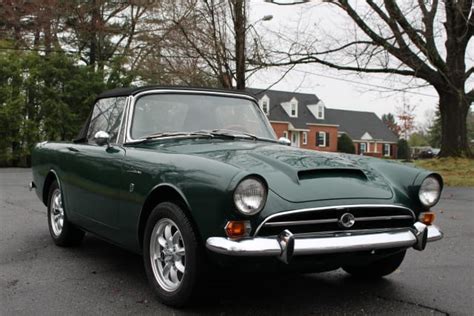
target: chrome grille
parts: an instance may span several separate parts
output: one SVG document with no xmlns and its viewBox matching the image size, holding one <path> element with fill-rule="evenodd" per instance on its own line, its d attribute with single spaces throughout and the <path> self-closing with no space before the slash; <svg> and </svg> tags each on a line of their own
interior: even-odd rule
<svg viewBox="0 0 474 316">
<path fill-rule="evenodd" d="M 352 205 L 348 206 L 337 206 L 289 211 L 275 214 L 268 217 L 260 224 L 254 235 L 265 236 L 272 236 L 277 235 L 285 229 L 289 229 L 293 234 L 301 234 L 325 232 L 335 232 L 339 231 L 344 232 L 366 230 L 373 230 L 411 227 L 415 221 L 415 214 L 409 209 L 401 206 L 391 205 Z M 348 227 L 341 225 L 341 217 L 348 213 L 353 215 L 355 222 L 352 226 Z"/>
</svg>

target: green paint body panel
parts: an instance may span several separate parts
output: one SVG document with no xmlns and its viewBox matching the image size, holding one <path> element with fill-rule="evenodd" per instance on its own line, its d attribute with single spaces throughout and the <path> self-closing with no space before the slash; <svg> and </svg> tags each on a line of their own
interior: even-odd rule
<svg viewBox="0 0 474 316">
<path fill-rule="evenodd" d="M 139 227 L 140 219 L 146 199 L 158 187 L 168 186 L 181 195 L 199 232 L 202 242 L 212 236 L 225 236 L 224 228 L 226 221 L 246 218 L 235 210 L 233 202 L 233 191 L 238 183 L 247 175 L 257 175 L 265 180 L 269 188 L 268 198 L 264 208 L 259 214 L 249 218 L 254 230 L 268 215 L 289 210 L 336 205 L 365 204 L 394 204 L 408 207 L 417 214 L 423 210 L 417 198 L 418 189 L 422 180 L 432 172 L 381 159 L 360 156 L 304 150 L 263 141 L 202 138 L 181 139 L 175 138 L 134 145 L 114 145 L 110 148 L 87 144 L 61 143 L 42 143 L 37 145 L 33 152 L 33 176 L 38 196 L 44 201 L 47 179 L 53 170 L 59 179 L 65 198 L 67 216 L 73 223 L 114 243 L 136 252 L 141 253 Z"/>
</svg>

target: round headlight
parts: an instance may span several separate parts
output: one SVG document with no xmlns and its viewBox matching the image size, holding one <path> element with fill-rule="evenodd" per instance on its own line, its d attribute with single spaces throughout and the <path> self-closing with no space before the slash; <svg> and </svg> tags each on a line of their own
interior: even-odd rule
<svg viewBox="0 0 474 316">
<path fill-rule="evenodd" d="M 438 201 L 440 196 L 441 190 L 441 186 L 439 181 L 433 176 L 429 176 L 423 180 L 418 193 L 420 201 L 424 206 L 429 207 L 435 205 Z"/>
<path fill-rule="evenodd" d="M 267 193 L 267 189 L 265 185 L 259 180 L 255 178 L 247 178 L 242 181 L 238 185 L 234 192 L 234 202 L 237 208 L 242 214 L 247 215 L 253 215 L 259 212 L 263 207 L 266 201 Z"/>
</svg>

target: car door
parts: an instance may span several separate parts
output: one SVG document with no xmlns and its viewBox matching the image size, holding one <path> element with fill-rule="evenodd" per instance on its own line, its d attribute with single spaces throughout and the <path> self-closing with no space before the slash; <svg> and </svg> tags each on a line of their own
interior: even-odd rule
<svg viewBox="0 0 474 316">
<path fill-rule="evenodd" d="M 84 227 L 98 234 L 112 239 L 117 229 L 117 224 L 120 206 L 120 200 L 123 177 L 122 167 L 125 150 L 118 142 L 118 136 L 125 107 L 126 97 L 99 99 L 94 106 L 87 132 L 87 140 L 81 143 L 72 144 L 69 149 L 72 153 L 68 164 L 67 195 L 68 207 L 75 216 L 75 221 Z M 99 131 L 106 131 L 110 136 L 109 144 L 101 146 L 95 143 L 94 136 Z"/>
</svg>

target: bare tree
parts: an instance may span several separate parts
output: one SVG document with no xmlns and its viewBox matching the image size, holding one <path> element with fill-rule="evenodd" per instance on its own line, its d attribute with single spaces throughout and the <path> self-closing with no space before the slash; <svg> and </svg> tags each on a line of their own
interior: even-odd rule
<svg viewBox="0 0 474 316">
<path fill-rule="evenodd" d="M 397 117 L 400 122 L 399 126 L 399 133 L 402 138 L 408 140 L 410 135 L 415 129 L 415 115 L 416 105 L 413 105 L 407 102 L 405 98 L 403 98 L 403 102 L 401 106 L 397 107 Z"/>
<path fill-rule="evenodd" d="M 341 10 L 355 25 L 354 37 L 346 41 L 334 40 L 329 47 L 303 46 L 294 42 L 290 44 L 294 51 L 277 51 L 278 59 L 267 62 L 267 66 L 312 63 L 321 64 L 335 69 L 363 73 L 378 73 L 391 74 L 422 79 L 434 87 L 438 94 L 442 126 L 441 156 L 473 156 L 468 145 L 466 119 L 470 106 L 474 101 L 474 87 L 465 87 L 474 72 L 474 67 L 467 68 L 466 63 L 467 49 L 474 32 L 474 12 L 472 0 L 449 0 L 439 1 L 415 0 L 400 2 L 393 0 L 374 1 L 368 0 L 364 3 L 345 0 L 325 0 Z"/>
<path fill-rule="evenodd" d="M 262 53 L 262 41 L 255 29 L 247 23 L 248 1 L 244 0 L 196 0 L 172 1 L 166 0 L 160 2 L 162 8 L 159 20 L 165 23 L 167 31 L 165 35 L 160 35 L 161 39 L 151 46 L 157 47 L 159 42 L 160 58 L 168 71 L 176 70 L 176 74 L 182 82 L 187 83 L 196 79 L 198 85 L 207 85 L 211 83 L 223 88 L 230 88 L 245 89 L 245 81 L 262 66 L 256 63 L 250 68 L 247 62 L 248 56 L 260 60 Z M 183 67 L 189 69 L 190 65 L 196 67 L 193 73 L 198 76 L 191 78 L 181 78 Z M 263 20 L 271 18 L 267 16 Z"/>
</svg>

